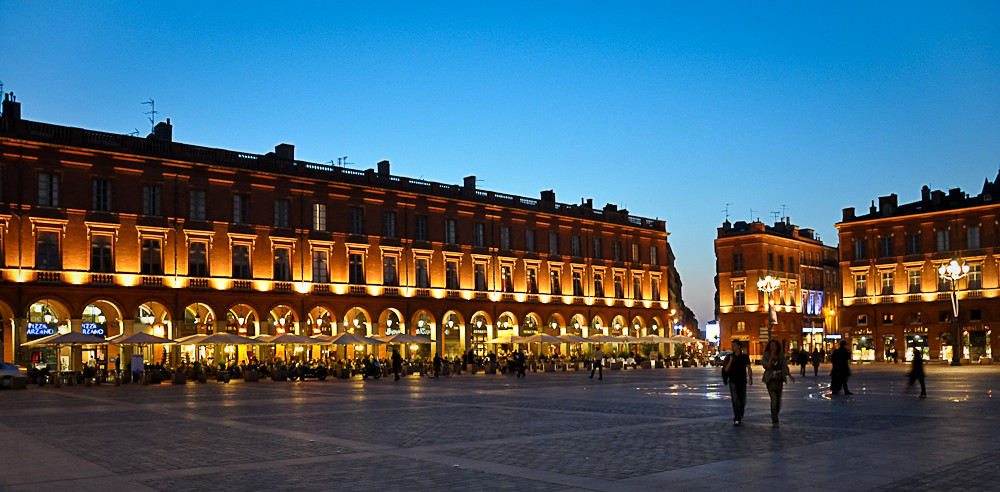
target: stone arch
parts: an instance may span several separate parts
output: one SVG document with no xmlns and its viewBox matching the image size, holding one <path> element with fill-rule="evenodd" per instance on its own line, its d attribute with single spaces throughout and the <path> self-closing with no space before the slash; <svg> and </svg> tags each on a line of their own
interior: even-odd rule
<svg viewBox="0 0 1000 492">
<path fill-rule="evenodd" d="M 362 306 L 358 305 L 353 305 L 345 313 L 343 320 L 343 324 L 337 332 L 349 332 L 364 336 L 373 336 L 372 330 L 373 326 L 372 317 L 368 310 Z"/>
<path fill-rule="evenodd" d="M 555 335 L 560 335 L 562 330 L 566 325 L 566 321 L 564 317 L 561 313 L 556 312 L 551 314 L 550 314 L 542 328 L 546 334 Z"/>
<path fill-rule="evenodd" d="M 434 316 L 429 310 L 422 309 L 413 314 L 410 325 L 410 330 L 411 334 L 421 336 L 429 336 L 433 340 L 438 340 L 438 334 L 435 328 L 436 324 Z"/>
<path fill-rule="evenodd" d="M 494 322 L 486 311 L 481 310 L 474 313 L 470 319 L 469 330 L 472 344 L 477 345 L 477 351 L 486 348 L 481 346 L 485 341 L 495 338 Z"/>
<path fill-rule="evenodd" d="M 277 304 L 269 309 L 265 320 L 258 320 L 258 327 L 257 334 L 263 334 L 276 335 L 284 333 L 303 335 L 307 336 L 311 335 L 310 328 L 300 317 L 296 310 L 287 304 Z"/>
<path fill-rule="evenodd" d="M 302 321 L 309 327 L 309 335 L 333 335 L 336 331 L 338 318 L 330 306 L 322 303 L 318 303 L 309 308 Z"/>
<path fill-rule="evenodd" d="M 603 319 L 601 315 L 594 315 L 591 319 L 588 328 L 588 332 L 586 336 L 597 335 L 608 335 L 608 329 L 607 322 Z"/>
<path fill-rule="evenodd" d="M 132 333 L 142 332 L 146 332 L 156 336 L 173 339 L 187 335 L 179 334 L 176 330 L 177 327 L 171 318 L 172 310 L 159 300 L 150 299 L 140 303 L 135 308 L 132 329 Z M 187 334 L 194 334 L 194 332 Z"/>
<path fill-rule="evenodd" d="M 541 317 L 535 312 L 530 312 L 525 314 L 519 326 L 519 336 L 525 336 L 523 337 L 531 336 L 538 333 L 538 332 L 541 327 Z"/>
<path fill-rule="evenodd" d="M 495 323 L 496 329 L 496 335 L 497 337 L 509 334 L 517 336 L 519 324 L 516 315 L 509 311 L 505 311 L 499 315 Z"/>
<path fill-rule="evenodd" d="M 255 336 L 260 334 L 260 319 L 256 309 L 252 306 L 246 303 L 234 303 L 227 308 L 224 320 L 224 326 L 223 330 L 227 333 L 237 334 L 243 336 Z"/>
<path fill-rule="evenodd" d="M 441 335 L 439 339 L 443 340 L 445 356 L 449 357 L 460 356 L 466 351 L 465 344 L 468 339 L 466 322 L 461 313 L 455 310 L 450 310 L 445 312 L 442 318 L 442 323 L 439 329 Z"/>
<path fill-rule="evenodd" d="M 625 317 L 619 314 L 612 319 L 609 328 L 611 336 L 621 336 L 625 327 Z"/>
<path fill-rule="evenodd" d="M 378 319 L 377 335 L 391 335 L 406 332 L 406 322 L 401 312 L 397 309 L 392 307 L 388 307 L 381 312 Z"/>
<path fill-rule="evenodd" d="M 209 334 L 215 332 L 215 322 L 217 318 L 216 314 L 212 307 L 204 303 L 198 302 L 193 302 L 184 307 L 183 319 L 179 321 L 181 336 L 187 336 L 187 334 Z"/>
<path fill-rule="evenodd" d="M 81 332 L 88 334 L 95 334 L 107 337 L 120 335 L 124 333 L 124 312 L 121 306 L 116 302 L 106 298 L 99 297 L 90 300 L 86 302 L 81 315 Z"/>
<path fill-rule="evenodd" d="M 639 315 L 634 315 L 627 326 L 628 330 L 628 335 L 638 337 L 645 336 L 646 327 L 646 323 L 643 318 L 643 317 Z"/>
<path fill-rule="evenodd" d="M 587 322 L 585 316 L 581 313 L 577 313 L 572 316 L 566 326 L 565 333 L 573 335 L 582 336 L 587 326 Z"/>
</svg>

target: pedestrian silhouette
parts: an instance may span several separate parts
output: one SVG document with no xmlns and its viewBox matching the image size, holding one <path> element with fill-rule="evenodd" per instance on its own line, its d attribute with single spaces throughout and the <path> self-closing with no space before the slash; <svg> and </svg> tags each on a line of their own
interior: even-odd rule
<svg viewBox="0 0 1000 492">
<path fill-rule="evenodd" d="M 913 359 L 911 369 L 909 373 L 909 379 L 908 388 L 912 388 L 914 382 L 919 380 L 921 390 L 920 394 L 920 398 L 926 398 L 925 375 L 923 367 L 922 353 L 920 349 L 913 349 Z"/>
</svg>

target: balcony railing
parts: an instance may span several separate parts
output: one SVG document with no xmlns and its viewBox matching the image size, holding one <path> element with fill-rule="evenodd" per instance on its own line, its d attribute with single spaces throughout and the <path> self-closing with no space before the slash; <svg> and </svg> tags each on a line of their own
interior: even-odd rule
<svg viewBox="0 0 1000 492">
<path fill-rule="evenodd" d="M 38 271 L 36 275 L 36 280 L 40 282 L 62 282 L 61 272 L 42 271 Z"/>
<path fill-rule="evenodd" d="M 330 293 L 330 285 L 325 283 L 321 284 L 313 284 L 312 289 L 312 293 L 322 293 L 326 294 Z"/>
<path fill-rule="evenodd" d="M 274 282 L 272 286 L 272 290 L 279 292 L 291 292 L 293 289 L 293 284 L 290 282 Z"/>
<path fill-rule="evenodd" d="M 351 285 L 349 289 L 350 294 L 355 295 L 362 295 L 367 293 L 367 290 L 365 286 L 361 285 Z"/>
<path fill-rule="evenodd" d="M 114 278 L 113 274 L 101 274 L 95 273 L 91 275 L 90 283 L 109 285 L 114 283 Z"/>
<path fill-rule="evenodd" d="M 398 296 L 400 295 L 399 288 L 394 286 L 390 287 L 384 287 L 382 293 L 383 295 Z"/>
<path fill-rule="evenodd" d="M 421 297 L 430 297 L 430 289 L 426 288 L 419 288 L 417 289 L 416 290 L 416 296 Z"/>
<path fill-rule="evenodd" d="M 252 290 L 252 282 L 248 280 L 234 280 L 232 283 L 232 288 L 236 290 Z"/>
<path fill-rule="evenodd" d="M 142 285 L 146 287 L 159 287 L 163 285 L 163 278 L 158 276 L 143 276 L 141 280 Z"/>
<path fill-rule="evenodd" d="M 196 288 L 209 288 L 209 280 L 206 278 L 191 278 L 188 283 L 189 287 Z"/>
</svg>

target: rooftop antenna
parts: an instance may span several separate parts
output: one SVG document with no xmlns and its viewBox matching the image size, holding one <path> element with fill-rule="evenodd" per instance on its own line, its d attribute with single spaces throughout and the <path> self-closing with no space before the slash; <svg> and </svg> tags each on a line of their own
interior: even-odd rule
<svg viewBox="0 0 1000 492">
<path fill-rule="evenodd" d="M 750 213 L 750 222 L 754 222 L 754 216 L 755 212 L 759 212 L 751 208 L 749 209 Z"/>
<path fill-rule="evenodd" d="M 140 133 L 136 127 L 133 132 L 130 132 L 125 135 L 137 137 L 141 134 Z"/>
<path fill-rule="evenodd" d="M 776 211 L 775 211 L 768 212 L 774 216 L 774 222 L 778 222 L 778 219 L 781 213 L 781 212 Z"/>
<path fill-rule="evenodd" d="M 141 103 L 141 104 L 145 105 L 149 104 L 151 108 L 149 112 L 143 113 L 151 116 L 148 118 L 151 124 L 151 132 L 155 131 L 155 116 L 158 112 L 155 109 L 155 102 L 151 97 L 149 100 Z"/>
<path fill-rule="evenodd" d="M 729 207 L 734 204 L 732 203 L 726 203 L 725 206 L 725 210 L 723 211 L 725 214 L 725 221 L 728 222 L 729 220 Z"/>
<path fill-rule="evenodd" d="M 782 220 L 785 220 L 787 217 L 786 213 L 787 205 L 783 204 L 781 206 L 781 214 Z"/>
</svg>

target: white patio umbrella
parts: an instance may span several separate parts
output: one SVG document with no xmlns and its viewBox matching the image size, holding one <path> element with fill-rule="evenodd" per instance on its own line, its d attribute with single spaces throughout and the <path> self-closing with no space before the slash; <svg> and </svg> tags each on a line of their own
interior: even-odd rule
<svg viewBox="0 0 1000 492">
<path fill-rule="evenodd" d="M 519 343 L 524 343 L 524 338 L 519 336 L 513 335 L 505 335 L 483 342 L 489 344 L 498 344 Z"/>
<path fill-rule="evenodd" d="M 569 334 L 565 334 L 557 337 L 568 343 L 599 343 L 591 339 L 576 335 Z"/>
<path fill-rule="evenodd" d="M 384 336 L 376 336 L 371 338 L 373 339 L 387 343 L 420 344 L 429 344 L 434 342 L 428 337 L 423 337 L 402 333 Z"/>
</svg>

